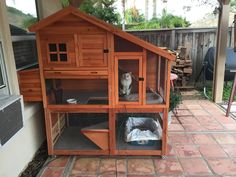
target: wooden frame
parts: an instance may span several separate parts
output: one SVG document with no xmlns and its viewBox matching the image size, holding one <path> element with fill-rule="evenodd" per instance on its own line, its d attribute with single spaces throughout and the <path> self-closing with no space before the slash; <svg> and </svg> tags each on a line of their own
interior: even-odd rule
<svg viewBox="0 0 236 177">
<path fill-rule="evenodd" d="M 115 124 L 116 118 L 116 114 L 123 113 L 156 113 L 163 112 L 164 116 L 169 116 L 165 112 L 166 109 L 136 109 L 138 108 L 128 109 L 130 108 L 123 110 L 125 109 L 116 108 L 118 109 L 113 109 L 110 113 L 109 117 L 110 119 L 110 126 L 113 131 L 113 132 L 110 136 L 110 145 L 111 155 L 143 155 L 147 156 L 152 155 L 166 155 L 167 145 L 167 139 L 166 137 L 161 140 L 161 145 L 160 149 L 152 150 L 151 149 L 141 150 L 134 149 L 130 150 L 121 149 L 117 148 L 117 144 L 115 140 L 116 140 L 116 122 Z M 163 130 L 164 128 L 165 124 L 164 126 L 163 124 Z M 163 149 L 163 148 L 165 148 L 164 152 Z"/>
<path fill-rule="evenodd" d="M 167 151 L 167 121 L 169 102 L 170 78 L 170 70 L 171 62 L 175 57 L 171 54 L 153 45 L 124 32 L 106 23 L 91 16 L 85 14 L 71 7 L 68 7 L 44 19 L 29 29 L 36 32 L 37 43 L 39 63 L 39 70 L 37 70 L 41 78 L 37 80 L 41 85 L 42 98 L 45 110 L 45 119 L 48 148 L 49 155 L 145 155 L 166 155 Z M 163 121 L 161 124 L 163 131 L 162 143 L 159 149 L 140 150 L 136 149 L 130 150 L 119 150 L 116 146 L 116 116 L 120 113 L 159 113 L 163 112 Z M 68 119 L 63 122 L 68 122 L 71 115 L 81 115 L 81 113 L 89 113 L 106 114 L 108 117 L 108 129 L 104 128 L 98 130 L 86 129 L 82 131 L 89 139 L 97 144 L 101 148 L 92 150 L 90 149 L 58 149 L 54 148 L 54 144 L 59 140 L 57 136 L 61 136 L 62 130 L 57 128 L 60 127 L 61 115 L 67 115 L 62 118 Z M 107 84 L 106 86 L 108 91 L 107 96 L 108 104 L 99 104 L 99 101 L 94 104 L 71 104 L 52 102 L 49 103 L 47 93 L 50 92 L 54 93 L 57 88 L 57 81 L 67 80 L 65 83 L 73 87 L 77 79 L 85 81 L 89 80 L 100 85 L 96 81 L 104 79 Z M 138 87 L 138 102 L 125 102 L 119 101 L 119 76 L 118 61 L 133 60 L 138 61 L 137 72 L 139 76 Z M 68 58 L 71 63 L 70 65 L 62 65 L 59 63 L 45 64 L 45 58 L 49 52 L 45 48 L 44 44 L 54 40 L 60 43 L 60 37 L 55 40 L 55 36 L 62 36 L 62 41 L 66 41 L 65 36 L 70 36 L 74 47 L 67 50 L 72 51 L 73 61 Z M 94 52 L 100 53 L 103 52 L 104 59 L 97 62 L 91 62 L 84 65 L 82 59 L 82 52 L 83 52 L 81 39 L 90 37 L 91 41 L 87 45 L 88 48 L 95 48 Z M 155 83 L 155 92 L 159 92 L 162 85 L 164 92 L 163 96 L 164 102 L 151 104 L 147 104 L 147 79 L 157 79 L 151 83 Z M 150 52 L 155 61 L 154 69 L 152 72 L 153 76 L 149 78 L 148 71 L 148 64 Z M 125 47 L 119 46 L 119 49 L 123 52 L 114 52 L 119 44 L 113 40 L 117 35 L 124 42 L 129 41 Z M 82 90 L 87 92 L 92 91 L 101 93 L 94 88 L 85 88 L 85 85 L 81 84 Z M 86 54 L 90 61 L 95 60 L 100 58 L 91 54 L 87 53 Z M 137 52 L 128 46 L 132 43 L 141 51 Z M 105 143 L 95 142 L 94 137 L 99 137 L 99 133 L 101 137 L 100 141 Z M 66 99 L 71 97 L 65 94 L 62 86 L 62 94 Z M 166 64 L 163 69 L 161 60 Z M 130 68 L 136 66 L 125 66 Z M 27 71 L 28 74 L 34 71 Z M 27 101 L 35 101 L 33 99 Z M 90 120 L 85 119 L 85 122 Z"/>
<path fill-rule="evenodd" d="M 119 92 L 118 81 L 119 83 L 118 75 L 119 71 L 118 70 L 119 60 L 125 61 L 126 60 L 137 60 L 139 64 L 138 72 L 139 76 L 140 77 L 138 78 L 143 77 L 143 66 L 142 59 L 143 53 L 133 52 L 117 52 L 113 55 L 115 55 L 115 102 L 117 105 L 128 104 L 133 105 L 137 105 L 135 104 L 141 105 L 142 101 L 142 95 L 143 85 L 139 80 L 138 85 L 138 101 L 134 102 L 127 102 L 119 101 Z"/>
</svg>

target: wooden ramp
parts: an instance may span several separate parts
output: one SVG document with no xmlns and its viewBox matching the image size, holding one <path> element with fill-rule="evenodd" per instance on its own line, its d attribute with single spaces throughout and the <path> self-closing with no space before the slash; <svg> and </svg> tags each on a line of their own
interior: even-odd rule
<svg viewBox="0 0 236 177">
<path fill-rule="evenodd" d="M 87 137 L 89 139 L 95 144 L 103 150 L 108 150 L 109 145 L 108 144 L 109 135 L 108 122 L 103 122 L 98 124 L 97 124 L 81 129 L 81 133 Z"/>
</svg>

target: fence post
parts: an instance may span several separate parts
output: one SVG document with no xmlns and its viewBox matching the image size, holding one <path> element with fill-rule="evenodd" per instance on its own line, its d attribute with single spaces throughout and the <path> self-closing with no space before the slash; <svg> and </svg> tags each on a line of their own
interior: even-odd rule
<svg viewBox="0 0 236 177">
<path fill-rule="evenodd" d="M 170 41 L 171 39 L 170 44 L 170 46 L 173 51 L 175 48 L 175 36 L 176 30 L 174 29 L 172 29 L 171 34 Z"/>
</svg>

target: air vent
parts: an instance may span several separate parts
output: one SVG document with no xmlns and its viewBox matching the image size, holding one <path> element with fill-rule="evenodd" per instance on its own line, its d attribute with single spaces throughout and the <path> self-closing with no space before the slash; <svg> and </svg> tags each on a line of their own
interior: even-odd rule
<svg viewBox="0 0 236 177">
<path fill-rule="evenodd" d="M 1 95 L 0 100 L 0 142 L 2 146 L 23 127 L 23 116 L 22 111 L 21 96 L 8 96 L 2 97 Z"/>
</svg>

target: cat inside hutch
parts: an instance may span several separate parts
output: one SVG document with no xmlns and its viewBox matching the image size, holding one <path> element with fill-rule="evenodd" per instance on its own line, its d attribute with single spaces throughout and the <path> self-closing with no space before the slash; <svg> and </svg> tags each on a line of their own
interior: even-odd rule
<svg viewBox="0 0 236 177">
<path fill-rule="evenodd" d="M 119 60 L 118 64 L 119 72 L 118 74 L 119 78 L 119 101 L 122 101 L 135 102 L 139 101 L 139 83 L 138 81 L 140 76 L 139 75 L 139 60 Z"/>
<path fill-rule="evenodd" d="M 140 71 L 140 63 L 141 61 L 137 59 L 120 59 L 118 62 L 118 72 L 119 92 L 119 102 L 139 102 L 141 98 L 141 90 L 140 92 L 141 86 L 141 81 L 145 82 L 143 77 L 142 76 L 142 71 Z M 147 80 L 146 97 L 147 101 L 146 99 L 147 104 L 158 104 L 163 103 L 163 98 L 158 94 L 156 89 L 152 88 L 152 86 L 147 84 L 149 83 Z M 147 76 L 147 79 L 154 79 L 152 78 L 148 78 Z"/>
</svg>

